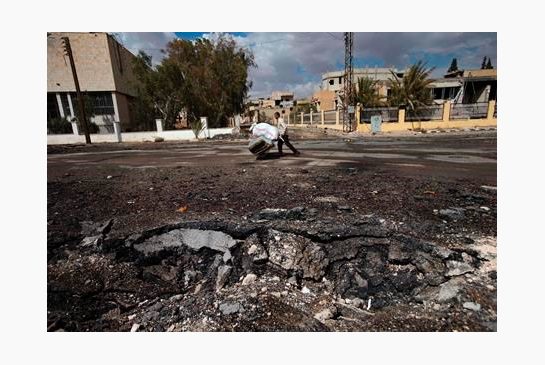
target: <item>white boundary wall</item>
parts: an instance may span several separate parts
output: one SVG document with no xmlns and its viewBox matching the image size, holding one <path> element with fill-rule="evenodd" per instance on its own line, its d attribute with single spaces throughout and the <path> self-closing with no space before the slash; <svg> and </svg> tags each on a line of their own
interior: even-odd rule
<svg viewBox="0 0 545 365">
<path fill-rule="evenodd" d="M 166 141 L 189 140 L 196 140 L 193 131 L 189 129 L 190 130 L 179 130 L 156 132 L 158 131 L 138 132 L 131 132 L 121 133 L 122 142 L 137 142 L 154 141 L 155 137 L 162 137 Z M 70 144 L 85 143 L 85 135 L 63 134 L 51 134 L 47 136 L 47 145 L 64 144 Z M 110 143 L 119 142 L 115 133 L 113 134 L 91 134 L 91 143 Z M 233 132 L 233 128 L 216 128 L 214 129 L 208 129 L 210 138 L 221 134 L 230 134 Z"/>
</svg>

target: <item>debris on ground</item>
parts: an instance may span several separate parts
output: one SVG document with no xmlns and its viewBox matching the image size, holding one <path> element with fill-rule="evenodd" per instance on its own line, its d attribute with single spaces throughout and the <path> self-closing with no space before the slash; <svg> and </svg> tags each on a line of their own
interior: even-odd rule
<svg viewBox="0 0 545 365">
<path fill-rule="evenodd" d="M 383 161 L 354 165 L 343 162 L 333 165 L 282 165 L 270 170 L 250 159 L 247 164 L 142 168 L 104 166 L 98 169 L 81 166 L 48 165 L 47 278 L 47 331 L 56 331 L 364 331 L 496 331 L 497 313 L 496 216 L 497 204 L 495 172 L 492 179 L 484 175 L 470 180 L 450 173 L 428 175 L 411 166 L 402 167 L 403 174 L 389 170 Z M 92 150 L 152 148 L 139 145 L 122 144 L 113 146 L 53 147 L 52 153 L 59 154 Z M 177 147 L 199 150 L 207 141 L 197 144 L 149 143 L 158 149 Z M 359 136 L 354 135 L 347 148 L 356 148 Z M 340 138 L 333 131 L 323 138 Z M 260 195 L 249 194 L 258 185 Z M 220 145 L 227 149 L 236 142 Z"/>
</svg>

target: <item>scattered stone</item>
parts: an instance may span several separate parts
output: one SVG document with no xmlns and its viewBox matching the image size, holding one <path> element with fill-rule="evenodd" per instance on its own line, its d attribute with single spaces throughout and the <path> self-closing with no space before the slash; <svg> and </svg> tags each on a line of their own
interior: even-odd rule
<svg viewBox="0 0 545 365">
<path fill-rule="evenodd" d="M 481 309 L 481 305 L 477 303 L 471 302 L 464 302 L 463 304 L 463 308 L 468 309 L 474 311 L 478 311 Z"/>
<path fill-rule="evenodd" d="M 327 308 L 321 311 L 314 315 L 314 318 L 322 322 L 324 322 L 327 320 L 334 318 L 334 317 L 336 313 L 337 312 L 335 307 L 331 307 L 333 308 Z"/>
<path fill-rule="evenodd" d="M 352 305 L 357 308 L 363 309 L 364 305 L 365 305 L 365 301 L 359 298 L 355 298 L 353 299 L 352 300 Z"/>
<path fill-rule="evenodd" d="M 219 231 L 192 229 L 176 229 L 169 232 L 149 238 L 141 243 L 135 244 L 134 247 L 137 251 L 147 254 L 158 252 L 165 249 L 174 249 L 182 246 L 186 246 L 196 251 L 204 247 L 224 253 L 223 259 L 226 263 L 231 257 L 230 249 L 238 243 L 230 236 Z"/>
<path fill-rule="evenodd" d="M 338 209 L 341 211 L 350 211 L 353 209 L 349 206 L 341 205 L 343 206 L 338 206 Z"/>
<path fill-rule="evenodd" d="M 257 276 L 255 274 L 251 273 L 247 275 L 246 276 L 242 281 L 242 285 L 249 285 L 255 282 L 257 278 Z"/>
<path fill-rule="evenodd" d="M 112 175 L 108 175 L 106 178 L 108 179 L 112 179 L 114 177 Z"/>
<path fill-rule="evenodd" d="M 93 246 L 94 247 L 99 246 L 103 239 L 102 235 L 95 235 L 97 236 L 93 236 L 85 237 L 81 242 L 81 246 L 85 247 L 89 247 Z"/>
<path fill-rule="evenodd" d="M 280 243 L 280 240 L 276 240 L 276 237 L 280 237 L 280 232 L 272 230 L 269 233 L 266 245 L 268 247 L 269 255 L 269 260 L 274 264 L 288 271 L 295 269 L 298 261 L 297 259 L 306 244 L 310 242 L 308 239 L 290 234 L 282 234 L 284 239 Z"/>
<path fill-rule="evenodd" d="M 486 206 L 481 206 L 480 209 L 484 211 L 488 211 L 486 212 L 490 211 L 490 208 Z"/>
<path fill-rule="evenodd" d="M 242 312 L 244 311 L 244 307 L 238 302 L 224 302 L 219 305 L 219 309 L 224 315 L 228 315 L 237 313 Z"/>
<path fill-rule="evenodd" d="M 448 270 L 445 275 L 449 277 L 462 275 L 469 272 L 474 272 L 475 268 L 469 264 L 465 262 L 455 261 L 450 260 L 446 262 L 447 268 Z"/>
<path fill-rule="evenodd" d="M 338 203 L 342 200 L 340 198 L 333 196 L 323 196 L 321 197 L 317 197 L 313 200 L 316 202 L 325 203 Z"/>
<path fill-rule="evenodd" d="M 184 295 L 182 294 L 177 294 L 175 295 L 170 297 L 170 301 L 178 301 L 182 299 L 183 299 Z"/>
<path fill-rule="evenodd" d="M 465 209 L 461 208 L 450 208 L 446 209 L 440 209 L 439 211 L 439 215 L 443 217 L 447 218 L 451 220 L 457 220 L 463 218 L 465 215 Z"/>
<path fill-rule="evenodd" d="M 449 282 L 444 283 L 439 286 L 439 292 L 436 299 L 440 302 L 447 302 L 455 298 L 458 294 L 461 289 L 462 281 L 460 280 L 451 279 Z"/>
<path fill-rule="evenodd" d="M 127 317 L 129 321 L 132 321 L 136 316 L 136 314 L 131 314 L 133 315 L 130 315 Z"/>
<path fill-rule="evenodd" d="M 227 265 L 223 265 L 218 268 L 218 271 L 216 281 L 216 290 L 218 291 L 224 287 L 227 281 L 232 270 L 232 266 Z"/>
<path fill-rule="evenodd" d="M 251 262 L 256 263 L 261 263 L 267 261 L 268 259 L 267 251 L 265 250 L 263 246 L 260 242 L 258 235 L 254 233 L 245 240 L 244 247 L 248 247 L 247 249 L 247 253 L 251 258 Z M 247 270 L 251 271 L 251 263 L 243 264 L 243 265 Z"/>
<path fill-rule="evenodd" d="M 130 332 L 137 332 L 139 330 L 140 326 L 140 324 L 136 323 L 132 325 Z"/>
<path fill-rule="evenodd" d="M 492 191 L 496 192 L 497 191 L 497 187 L 493 186 L 490 186 L 485 185 L 481 186 L 481 189 L 488 191 Z"/>
<path fill-rule="evenodd" d="M 305 286 L 304 286 L 301 291 L 304 294 L 309 294 L 311 293 L 310 289 Z"/>
<path fill-rule="evenodd" d="M 287 209 L 277 209 L 268 208 L 261 210 L 258 214 L 258 218 L 260 219 L 273 220 L 280 219 L 284 219 L 287 217 L 288 211 Z"/>
<path fill-rule="evenodd" d="M 317 280 L 321 279 L 325 275 L 325 271 L 329 263 L 329 261 L 325 253 L 321 248 L 321 247 L 313 243 L 306 245 L 303 251 L 299 260 L 298 266 L 303 270 L 303 277 L 312 279 Z"/>
</svg>

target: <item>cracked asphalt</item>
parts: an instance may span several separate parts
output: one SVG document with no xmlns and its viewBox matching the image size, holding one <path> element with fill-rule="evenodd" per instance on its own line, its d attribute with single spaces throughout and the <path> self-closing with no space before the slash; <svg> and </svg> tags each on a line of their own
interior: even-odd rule
<svg viewBox="0 0 545 365">
<path fill-rule="evenodd" d="M 261 232 L 274 228 L 316 237 L 357 226 L 370 219 L 389 235 L 401 235 L 453 250 L 455 265 L 470 265 L 471 271 L 451 280 L 469 282 L 463 296 L 448 303 L 424 304 L 414 300 L 422 286 L 414 284 L 416 267 L 422 262 L 403 263 L 401 270 L 413 293 L 388 275 L 398 269 L 395 263 L 383 263 L 391 253 L 381 251 L 378 260 L 390 268 L 382 273 L 404 295 L 390 302 L 378 286 L 374 295 L 383 295 L 383 308 L 374 314 L 374 319 L 365 323 L 350 317 L 355 311 L 344 307 L 351 302 L 330 293 L 340 284 L 334 280 L 319 303 L 308 306 L 298 299 L 292 304 L 301 310 L 300 323 L 291 325 L 281 313 L 271 314 L 276 322 L 262 321 L 264 330 L 315 330 L 319 328 L 333 330 L 494 330 L 496 305 L 495 288 L 495 255 L 482 269 L 473 247 L 474 242 L 490 241 L 495 253 L 497 199 L 496 194 L 496 133 L 490 131 L 425 135 L 348 136 L 330 132 L 294 130 L 289 138 L 303 154 L 278 156 L 273 150 L 264 160 L 257 160 L 249 153 L 245 139 L 190 142 L 101 144 L 68 146 L 48 146 L 48 330 L 129 330 L 134 323 L 127 321 L 127 315 L 145 318 L 145 330 L 198 330 L 258 330 L 248 318 L 213 320 L 222 296 L 203 289 L 202 299 L 207 306 L 207 320 L 201 316 L 191 294 L 201 282 L 187 282 L 187 273 L 195 272 L 207 282 L 204 265 L 189 269 L 183 262 L 202 262 L 194 253 L 184 253 L 167 260 L 135 265 L 122 260 L 129 237 L 158 229 L 166 232 L 170 226 L 206 224 L 248 226 Z M 178 290 L 186 304 L 184 322 L 163 322 L 162 315 L 151 314 L 155 322 L 144 312 L 150 303 L 157 307 Z M 103 239 L 111 248 L 104 253 L 86 231 L 89 224 L 113 221 Z M 259 212 L 267 209 L 286 209 L 304 213 L 298 220 L 256 220 Z M 239 289 L 236 277 L 231 277 L 225 290 L 240 298 L 242 304 L 251 294 L 257 315 L 263 311 L 253 292 Z M 320 324 L 314 320 L 315 311 L 328 309 L 321 304 L 336 302 L 335 316 Z M 262 286 L 279 276 L 278 286 L 283 286 L 287 277 L 265 270 L 255 282 Z M 316 282 L 297 282 L 300 287 L 309 287 L 314 292 L 325 290 Z M 475 308 L 479 301 L 484 310 L 469 315 L 463 304 Z M 235 265 L 232 275 L 247 275 L 246 269 Z M 97 286 L 80 294 L 82 282 Z M 365 249 L 355 243 L 362 260 L 366 262 Z M 377 280 L 362 272 L 357 280 Z M 324 275 L 337 278 L 328 265 Z M 212 254 L 206 253 L 205 262 L 215 262 Z M 143 301 L 147 303 L 142 310 L 133 308 Z M 277 296 L 263 299 L 263 303 L 277 300 Z M 424 324 L 414 319 L 431 318 Z M 117 284 L 113 289 L 107 285 L 110 281 Z M 97 284 L 94 275 L 103 277 Z M 396 250 L 394 240 L 389 249 Z"/>
</svg>

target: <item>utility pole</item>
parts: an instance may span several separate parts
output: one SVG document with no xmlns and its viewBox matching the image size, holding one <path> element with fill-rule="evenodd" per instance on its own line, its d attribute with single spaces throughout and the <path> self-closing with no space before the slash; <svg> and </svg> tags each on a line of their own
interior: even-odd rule
<svg viewBox="0 0 545 365">
<path fill-rule="evenodd" d="M 352 93 L 353 89 L 352 85 L 353 75 L 353 32 L 344 32 L 345 54 L 345 62 L 344 85 L 343 115 L 343 132 L 349 132 L 353 131 L 353 121 L 352 114 L 355 112 L 350 113 L 349 107 L 355 107 L 352 105 L 350 105 L 353 100 Z"/>
<path fill-rule="evenodd" d="M 85 135 L 85 139 L 87 144 L 91 144 L 91 141 L 84 106 L 84 101 L 81 93 L 78 79 L 74 61 L 71 47 L 70 42 L 68 37 L 62 37 L 63 46 L 65 53 L 69 58 L 70 63 L 73 77 L 75 85 L 78 102 L 79 112 Z"/>
</svg>

